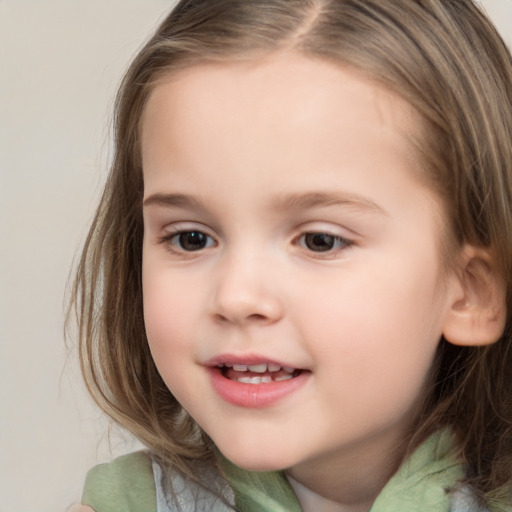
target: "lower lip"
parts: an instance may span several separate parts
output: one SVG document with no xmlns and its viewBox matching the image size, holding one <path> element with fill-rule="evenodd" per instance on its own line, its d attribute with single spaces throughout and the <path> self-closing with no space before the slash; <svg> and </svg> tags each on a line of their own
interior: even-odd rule
<svg viewBox="0 0 512 512">
<path fill-rule="evenodd" d="M 220 370 L 216 368 L 211 368 L 210 372 L 213 388 L 222 399 L 234 405 L 249 408 L 263 408 L 271 406 L 277 403 L 298 390 L 305 384 L 309 377 L 310 372 L 304 371 L 294 378 L 286 380 L 267 383 L 255 384 L 251 384 L 243 383 L 231 380 L 223 376 Z"/>
</svg>

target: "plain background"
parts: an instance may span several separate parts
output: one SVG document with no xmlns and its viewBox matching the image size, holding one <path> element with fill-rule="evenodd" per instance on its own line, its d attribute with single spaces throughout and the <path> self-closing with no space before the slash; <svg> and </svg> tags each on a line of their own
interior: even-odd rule
<svg viewBox="0 0 512 512">
<path fill-rule="evenodd" d="M 116 88 L 129 60 L 172 6 L 173 0 L 0 0 L 0 512 L 62 512 L 75 500 L 79 499 L 85 473 L 93 465 L 130 450 L 135 446 L 129 437 L 114 429 L 109 437 L 109 426 L 87 397 L 82 386 L 73 350 L 66 349 L 63 336 L 64 296 L 70 269 L 84 237 L 106 174 L 111 151 L 110 130 L 111 107 Z M 483 4 L 510 45 L 512 41 L 512 0 L 483 0 Z"/>
</svg>

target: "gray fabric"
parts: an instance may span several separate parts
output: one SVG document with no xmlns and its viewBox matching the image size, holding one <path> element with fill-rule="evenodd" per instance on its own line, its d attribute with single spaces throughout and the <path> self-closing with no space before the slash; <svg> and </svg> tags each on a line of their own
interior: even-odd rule
<svg viewBox="0 0 512 512">
<path fill-rule="evenodd" d="M 225 504 L 221 499 L 211 492 L 195 483 L 187 480 L 179 473 L 174 473 L 169 481 L 159 464 L 153 460 L 153 473 L 156 487 L 157 509 L 158 512 L 233 512 L 234 508 Z M 211 488 L 219 490 L 224 498 L 228 503 L 234 503 L 234 495 L 229 487 L 220 475 L 211 475 L 209 478 L 210 482 L 205 483 L 210 484 Z"/>
<path fill-rule="evenodd" d="M 461 487 L 452 492 L 451 497 L 451 512 L 489 512 L 487 508 L 480 506 L 473 493 L 470 488 L 466 486 L 467 487 Z"/>
</svg>

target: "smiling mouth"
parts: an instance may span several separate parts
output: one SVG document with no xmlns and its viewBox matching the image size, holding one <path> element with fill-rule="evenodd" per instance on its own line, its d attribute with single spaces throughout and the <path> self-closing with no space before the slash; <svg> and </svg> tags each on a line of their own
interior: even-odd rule
<svg viewBox="0 0 512 512">
<path fill-rule="evenodd" d="M 302 370 L 294 368 L 281 366 L 277 364 L 267 363 L 245 365 L 247 364 L 238 364 L 222 363 L 216 365 L 223 376 L 231 381 L 248 384 L 266 384 L 270 383 L 290 380 L 300 375 Z"/>
</svg>

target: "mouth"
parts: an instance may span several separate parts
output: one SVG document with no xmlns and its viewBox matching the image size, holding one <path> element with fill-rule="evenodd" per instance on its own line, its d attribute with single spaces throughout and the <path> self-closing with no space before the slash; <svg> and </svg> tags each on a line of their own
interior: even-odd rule
<svg viewBox="0 0 512 512">
<path fill-rule="evenodd" d="M 267 384 L 289 380 L 298 377 L 304 370 L 284 366 L 274 363 L 244 364 L 218 363 L 216 367 L 222 376 L 232 381 L 247 384 Z"/>
<path fill-rule="evenodd" d="M 261 409 L 279 404 L 289 396 L 292 396 L 308 383 L 311 371 L 290 366 L 276 361 L 272 361 L 260 356 L 247 354 L 243 356 L 235 355 L 225 355 L 216 357 L 207 363 L 210 372 L 212 385 L 217 394 L 225 401 L 239 407 Z"/>
</svg>

